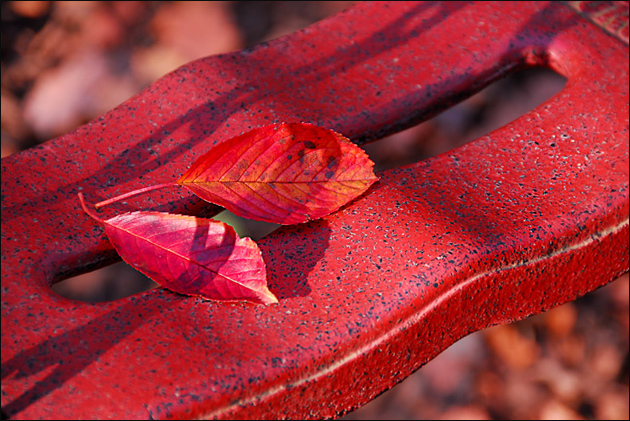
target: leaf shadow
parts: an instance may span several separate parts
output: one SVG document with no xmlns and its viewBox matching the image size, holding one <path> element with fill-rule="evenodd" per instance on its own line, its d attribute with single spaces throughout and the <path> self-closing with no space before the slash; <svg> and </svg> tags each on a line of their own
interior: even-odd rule
<svg viewBox="0 0 630 421">
<path fill-rule="evenodd" d="M 308 282 L 309 276 L 315 269 L 319 261 L 323 258 L 328 247 L 331 231 L 328 223 L 324 218 L 307 223 L 282 227 L 258 242 L 259 247 L 267 266 L 268 282 L 269 288 L 277 297 L 281 301 L 285 299 L 308 296 L 312 290 Z"/>
</svg>

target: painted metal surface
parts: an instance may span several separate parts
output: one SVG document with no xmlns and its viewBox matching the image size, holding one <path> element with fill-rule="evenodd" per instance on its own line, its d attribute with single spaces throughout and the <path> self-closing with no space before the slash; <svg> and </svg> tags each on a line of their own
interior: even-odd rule
<svg viewBox="0 0 630 421">
<path fill-rule="evenodd" d="M 486 326 L 520 319 L 573 299 L 606 283 L 628 270 L 628 46 L 560 2 L 466 3 L 367 2 L 297 33 L 251 49 L 193 62 L 170 74 L 111 112 L 72 132 L 2 161 L 2 412 L 11 418 L 316 418 L 336 416 L 362 404 L 398 382 L 461 337 Z M 89 304 L 71 301 L 52 293 L 50 283 L 111 263 L 117 259 L 100 226 L 81 211 L 76 195 L 80 191 L 92 202 L 141 187 L 174 180 L 215 143 L 255 127 L 275 122 L 306 121 L 336 130 L 360 144 L 424 120 L 511 71 L 528 66 L 549 66 L 569 79 L 563 91 L 513 123 L 450 152 L 411 166 L 379 173 L 381 179 L 363 197 L 323 220 L 280 229 L 259 242 L 269 273 L 269 287 L 280 300 L 278 306 L 209 302 L 157 289 L 109 303 Z M 181 191 L 165 191 L 136 200 L 131 206 L 194 213 L 213 210 Z"/>
</svg>

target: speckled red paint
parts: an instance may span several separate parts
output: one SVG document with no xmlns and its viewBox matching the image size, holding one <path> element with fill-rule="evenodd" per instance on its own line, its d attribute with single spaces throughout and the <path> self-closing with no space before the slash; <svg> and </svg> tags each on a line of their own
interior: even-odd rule
<svg viewBox="0 0 630 421">
<path fill-rule="evenodd" d="M 235 418 L 330 417 L 358 406 L 399 381 L 462 336 L 492 324 L 515 320 L 571 300 L 606 283 L 628 269 L 628 45 L 560 3 L 366 3 L 300 32 L 248 50 L 194 62 L 174 72 L 108 114 L 71 133 L 2 161 L 2 411 L 12 418 Z M 549 66 L 569 79 L 564 91 L 509 125 L 453 151 L 415 165 L 379 174 L 381 180 L 360 199 L 325 219 L 277 231 L 258 243 L 268 266 L 269 286 L 281 303 L 270 307 L 247 304 L 211 303 L 157 289 L 111 303 L 85 304 L 59 297 L 50 291 L 51 282 L 113 262 L 116 257 L 100 226 L 83 214 L 75 197 L 80 187 L 90 202 L 167 180 L 207 150 L 206 136 L 218 142 L 271 122 L 303 121 L 334 129 L 360 144 L 423 120 L 514 69 L 535 65 Z M 198 213 L 202 203 L 180 192 L 160 191 L 140 204 L 164 210 Z"/>
</svg>

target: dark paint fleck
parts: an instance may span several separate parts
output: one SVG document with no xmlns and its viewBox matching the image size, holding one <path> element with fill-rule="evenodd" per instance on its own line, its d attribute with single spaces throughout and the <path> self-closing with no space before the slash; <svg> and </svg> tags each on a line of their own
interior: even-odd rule
<svg viewBox="0 0 630 421">
<path fill-rule="evenodd" d="M 362 2 L 340 15 L 283 38 L 237 53 L 214 56 L 185 65 L 102 117 L 70 133 L 2 161 L 2 322 L 3 414 L 10 418 L 201 418 L 212 414 L 222 418 L 329 418 L 342 413 L 389 388 L 464 335 L 494 323 L 524 318 L 600 287 L 628 269 L 628 187 L 628 88 L 627 41 L 605 33 L 563 4 L 530 2 L 472 3 Z M 566 70 L 569 89 L 525 116 L 458 149 L 409 166 L 379 173 L 380 180 L 362 197 L 325 219 L 282 228 L 257 243 L 267 264 L 269 286 L 281 303 L 270 307 L 190 299 L 159 288 L 110 303 L 95 305 L 58 298 L 48 286 L 68 273 L 82 273 L 118 260 L 101 227 L 81 212 L 76 196 L 79 186 L 90 201 L 173 178 L 216 143 L 270 122 L 310 120 L 359 142 L 384 136 L 440 111 L 528 60 Z M 200 202 L 165 190 L 137 201 L 174 212 L 196 214 Z M 330 42 L 330 31 L 345 43 Z M 627 13 L 613 22 L 628 23 Z"/>
</svg>

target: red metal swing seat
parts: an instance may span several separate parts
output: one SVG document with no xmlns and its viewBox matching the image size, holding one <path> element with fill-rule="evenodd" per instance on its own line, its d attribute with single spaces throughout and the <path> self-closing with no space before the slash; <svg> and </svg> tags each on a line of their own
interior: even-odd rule
<svg viewBox="0 0 630 421">
<path fill-rule="evenodd" d="M 494 324 L 515 321 L 584 295 L 628 271 L 628 3 L 607 3 L 576 14 L 577 5 L 552 2 L 478 3 L 367 2 L 291 35 L 250 49 L 195 61 L 175 71 L 105 115 L 68 134 L 2 160 L 2 412 L 10 418 L 316 418 L 336 416 L 362 404 L 398 382 L 466 334 Z M 62 298 L 51 291 L 50 284 L 118 260 L 101 227 L 82 212 L 76 194 L 80 191 L 92 202 L 127 191 L 176 178 L 215 141 L 227 139 L 255 127 L 281 121 L 309 122 L 339 131 L 358 143 L 374 140 L 430 117 L 515 69 L 545 65 L 567 77 L 567 85 L 559 94 L 505 127 L 438 157 L 378 174 L 380 179 L 363 197 L 322 220 L 278 230 L 258 243 L 268 266 L 269 287 L 281 301 L 276 306 L 210 302 L 156 289 L 109 303 L 89 304 Z M 182 191 L 140 199 L 144 205 L 195 215 L 203 204 Z"/>
</svg>

